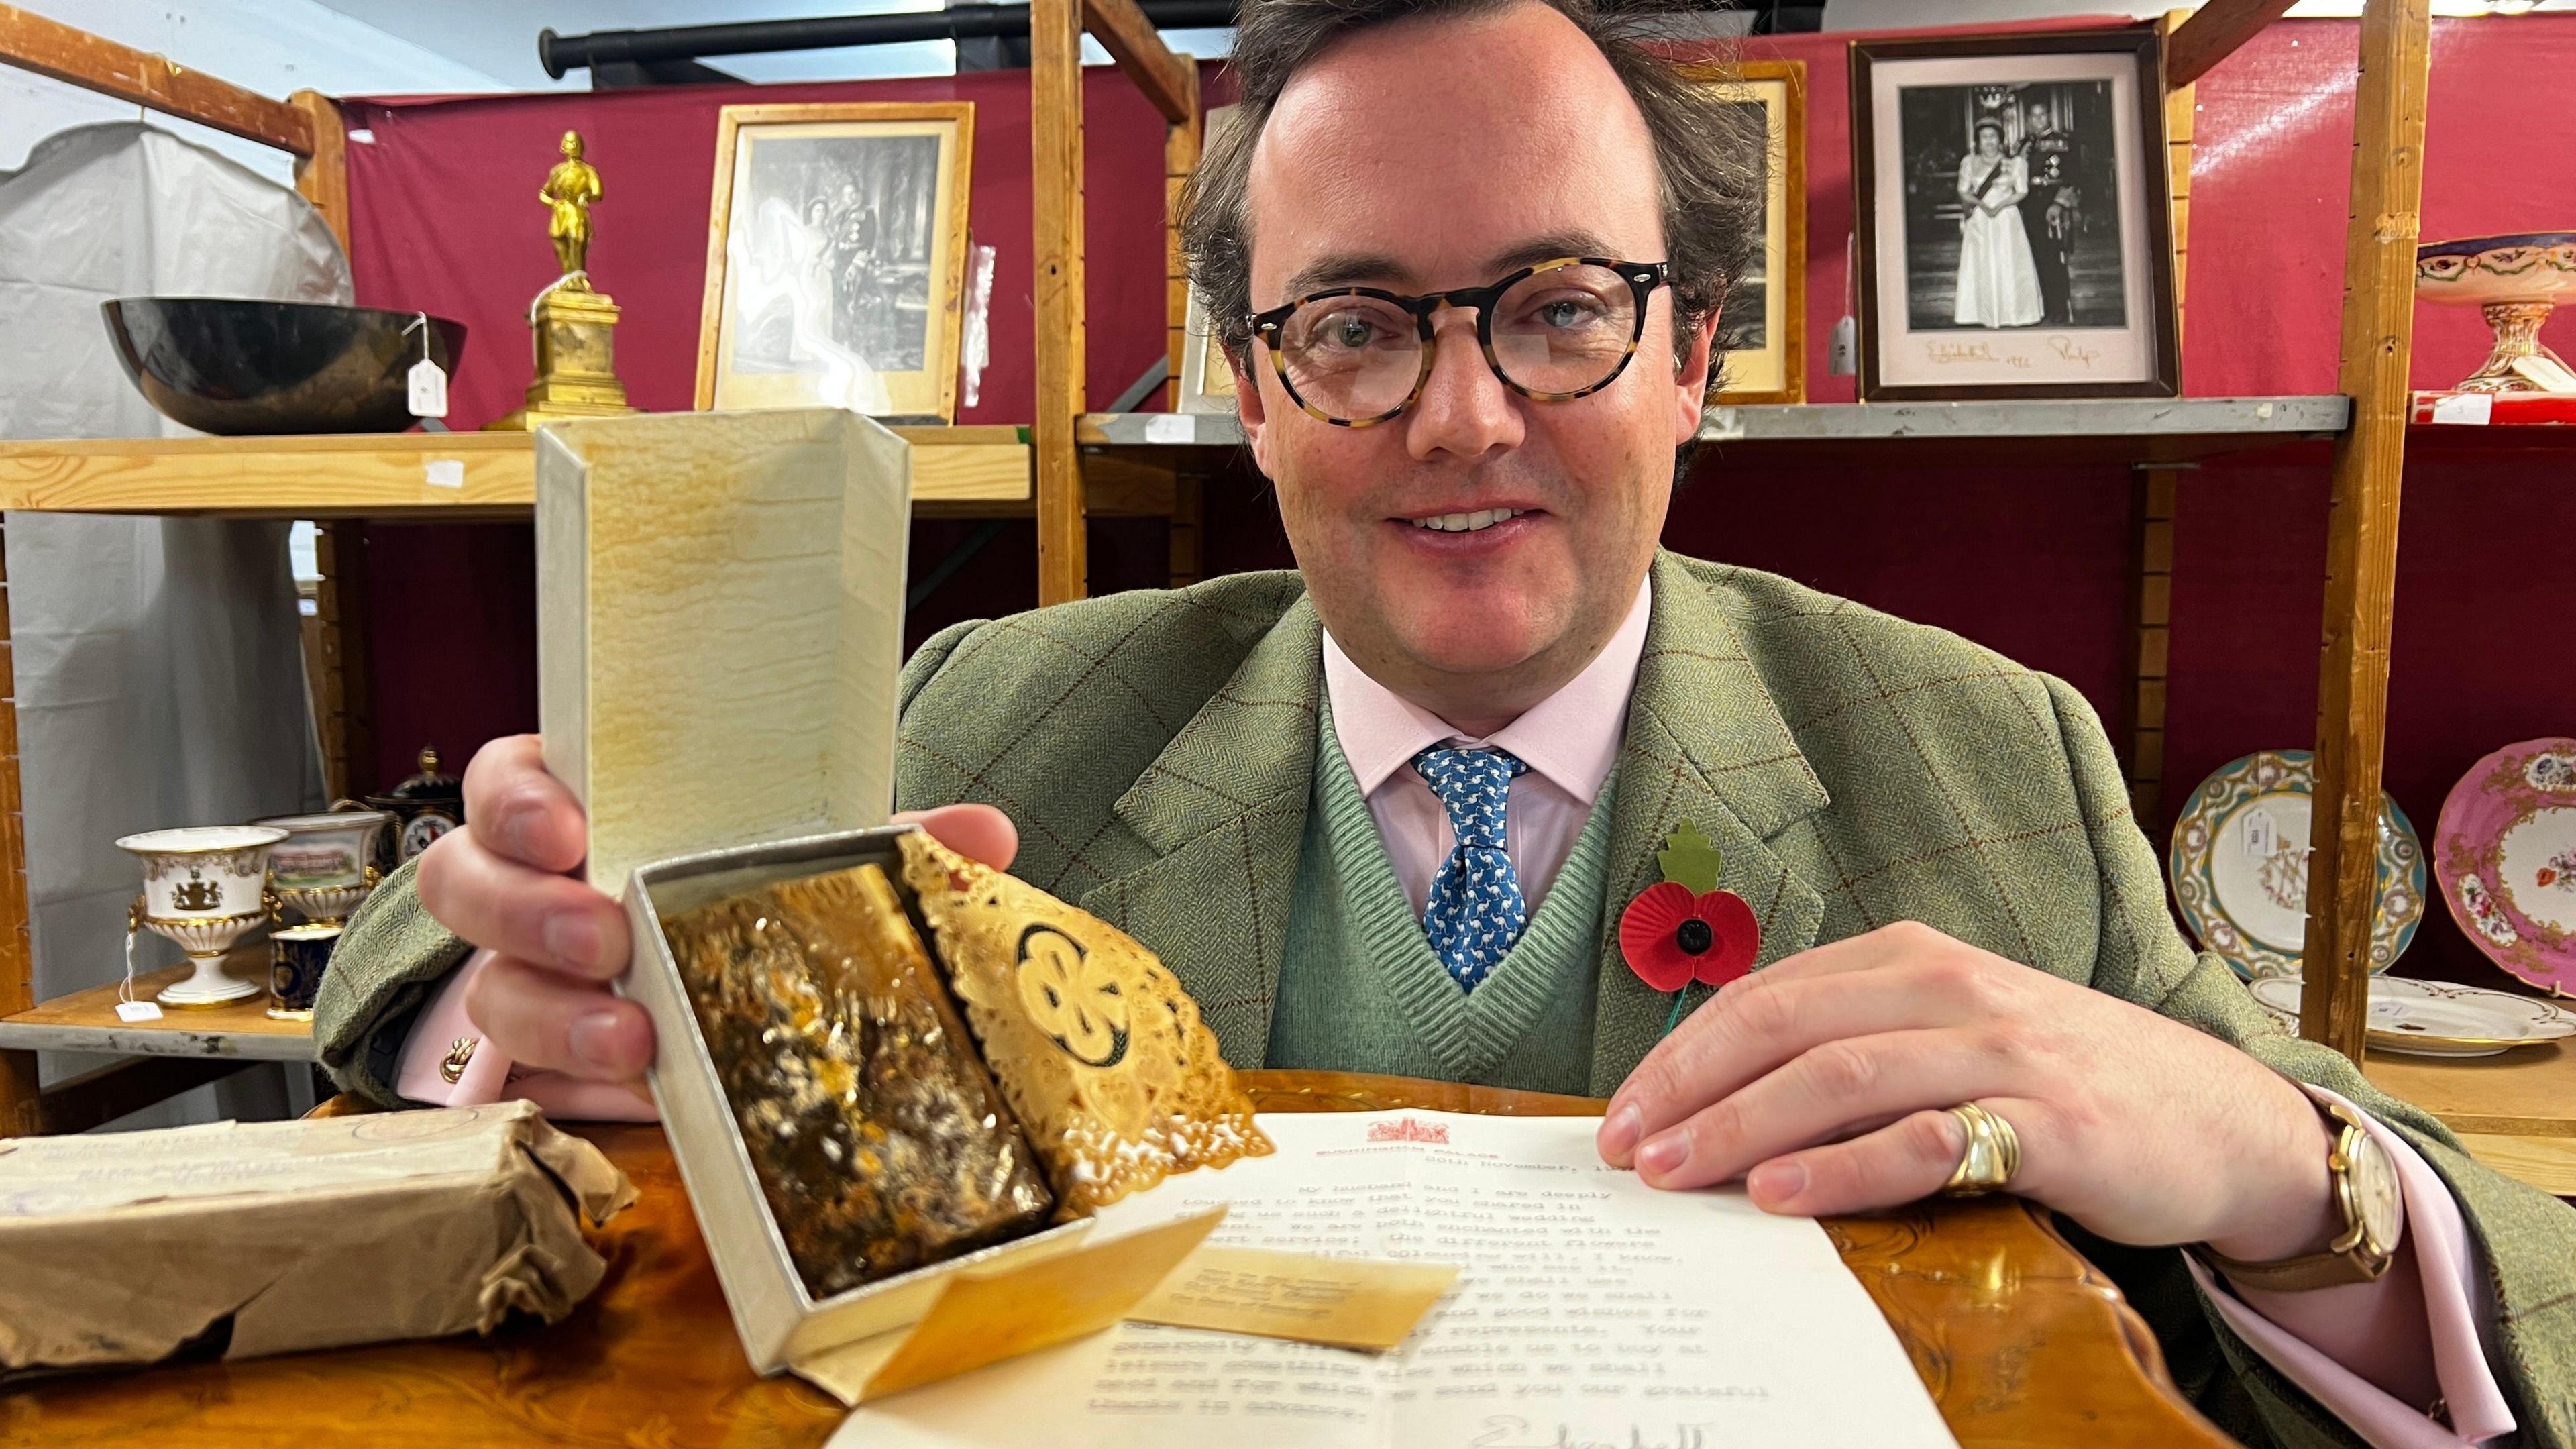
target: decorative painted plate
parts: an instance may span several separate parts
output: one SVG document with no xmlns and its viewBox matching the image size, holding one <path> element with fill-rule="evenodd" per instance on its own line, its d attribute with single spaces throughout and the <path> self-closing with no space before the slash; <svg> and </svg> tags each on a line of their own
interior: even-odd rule
<svg viewBox="0 0 2576 1449">
<path fill-rule="evenodd" d="M 2427 1056 L 2462 1057 L 2494 1055 L 2510 1049 L 2576 1035 L 2576 1016 L 2552 1003 L 2507 993 L 2442 983 L 2383 977 L 2371 981 L 2366 1039 L 2372 1049 Z M 2298 976 L 2258 979 L 2249 988 L 2258 1003 L 2292 1032 L 2297 1029 L 2303 983 Z"/>
<path fill-rule="evenodd" d="M 2576 991 L 2576 738 L 2548 737 L 2509 745 L 2480 760 L 2447 794 L 2438 824 L 2434 854 L 2436 875 L 2444 899 L 2468 938 L 2502 969 L 2524 981 L 2555 992 Z"/>
<path fill-rule="evenodd" d="M 2246 979 L 2297 975 L 2306 926 L 2306 884 L 2313 784 L 2310 750 L 2270 750 L 2244 756 L 2213 773 L 2194 790 L 2175 825 L 2167 868 L 2179 911 L 2192 934 Z M 2384 972 L 2407 949 L 2423 916 L 2426 868 L 2420 839 L 2395 801 L 2383 792 L 2375 872 L 2378 894 L 2370 947 L 2371 971 Z"/>
</svg>

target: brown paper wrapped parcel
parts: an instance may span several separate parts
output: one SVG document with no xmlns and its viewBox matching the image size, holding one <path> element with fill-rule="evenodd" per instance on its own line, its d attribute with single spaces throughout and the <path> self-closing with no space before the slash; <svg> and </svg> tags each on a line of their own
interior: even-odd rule
<svg viewBox="0 0 2576 1449">
<path fill-rule="evenodd" d="M 274 1123 L 220 1123 L 158 1131 L 0 1140 L 0 1380 L 34 1371 L 159 1361 L 185 1346 L 231 1358 L 493 1329 L 515 1310 L 556 1322 L 602 1281 L 606 1263 L 582 1237 L 580 1218 L 599 1224 L 636 1200 L 632 1186 L 593 1145 L 555 1130 L 529 1102 Z"/>
</svg>

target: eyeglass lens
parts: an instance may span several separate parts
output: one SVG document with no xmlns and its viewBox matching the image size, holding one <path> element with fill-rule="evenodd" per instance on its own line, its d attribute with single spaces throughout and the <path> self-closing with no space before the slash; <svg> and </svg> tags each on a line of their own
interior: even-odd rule
<svg viewBox="0 0 2576 1449">
<path fill-rule="evenodd" d="M 1568 394 L 1596 387 L 1617 372 L 1637 334 L 1637 299 L 1630 282 L 1609 268 L 1578 264 L 1539 272 L 1515 284 L 1496 301 L 1489 324 L 1493 360 L 1506 380 L 1532 394 Z M 1398 305 L 1370 296 L 1330 296 L 1299 306 L 1281 329 L 1276 341 L 1289 385 L 1305 404 L 1345 421 L 1376 417 L 1406 403 L 1422 374 L 1424 343 L 1415 317 Z"/>
</svg>

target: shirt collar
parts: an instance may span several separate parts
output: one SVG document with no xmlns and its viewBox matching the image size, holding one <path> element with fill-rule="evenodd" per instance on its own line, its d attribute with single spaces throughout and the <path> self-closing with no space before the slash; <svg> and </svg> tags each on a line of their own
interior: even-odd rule
<svg viewBox="0 0 2576 1449">
<path fill-rule="evenodd" d="M 1372 794 L 1423 749 L 1437 745 L 1495 746 L 1519 758 L 1534 772 L 1578 800 L 1593 800 L 1614 767 L 1650 621 L 1651 577 L 1641 583 L 1629 615 L 1584 670 L 1554 693 L 1487 738 L 1472 738 L 1371 678 L 1344 653 L 1327 628 L 1323 641 L 1325 682 L 1338 741 L 1364 796 Z"/>
</svg>

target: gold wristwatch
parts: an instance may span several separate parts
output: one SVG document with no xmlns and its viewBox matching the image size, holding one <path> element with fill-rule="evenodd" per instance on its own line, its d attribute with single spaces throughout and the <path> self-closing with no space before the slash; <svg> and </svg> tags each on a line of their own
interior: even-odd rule
<svg viewBox="0 0 2576 1449">
<path fill-rule="evenodd" d="M 2249 1263 L 2226 1257 L 2203 1244 L 2196 1251 L 2238 1287 L 2281 1292 L 2297 1292 L 2376 1280 L 2385 1272 L 2394 1254 L 2403 1222 L 2403 1197 L 2394 1162 L 2364 1126 L 2359 1112 L 2340 1103 L 2319 1103 L 2320 1108 L 2340 1127 L 2329 1160 L 2336 1203 L 2343 1217 L 2344 1231 L 2322 1252 L 2267 1263 Z"/>
</svg>

